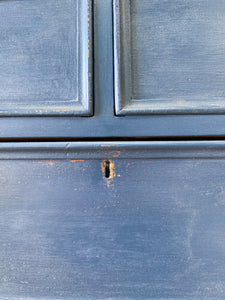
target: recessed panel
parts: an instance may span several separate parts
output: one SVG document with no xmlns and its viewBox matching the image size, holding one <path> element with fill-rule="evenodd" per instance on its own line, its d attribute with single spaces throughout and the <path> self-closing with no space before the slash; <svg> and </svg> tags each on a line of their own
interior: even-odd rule
<svg viewBox="0 0 225 300">
<path fill-rule="evenodd" d="M 79 0 L 25 0 L 4 0 L 0 2 L 0 115 L 69 115 L 91 115 L 91 81 L 92 76 L 91 69 L 91 1 L 87 0 L 83 1 Z"/>
<path fill-rule="evenodd" d="M 114 2 L 115 70 L 116 114 L 165 114 L 173 113 L 177 114 L 190 113 L 224 113 L 225 107 L 225 2 L 218 0 L 202 0 L 198 1 L 192 0 L 176 0 L 172 1 L 148 0 L 123 0 Z"/>
</svg>

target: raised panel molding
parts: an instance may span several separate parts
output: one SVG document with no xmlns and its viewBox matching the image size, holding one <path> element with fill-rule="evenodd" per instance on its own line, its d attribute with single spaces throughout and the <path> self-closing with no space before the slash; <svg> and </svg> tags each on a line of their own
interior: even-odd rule
<svg viewBox="0 0 225 300">
<path fill-rule="evenodd" d="M 208 0 L 195 1 L 191 0 L 160 1 L 155 0 L 114 0 L 114 61 L 115 73 L 114 77 L 115 93 L 115 109 L 116 115 L 138 114 L 217 114 L 225 112 L 225 42 L 225 3 L 218 0 L 214 1 Z"/>
<path fill-rule="evenodd" d="M 0 1 L 0 34 L 1 38 L 0 49 L 0 116 L 91 116 L 93 111 L 92 86 L 93 79 L 92 68 L 92 0 L 47 0 L 17 1 Z"/>
</svg>

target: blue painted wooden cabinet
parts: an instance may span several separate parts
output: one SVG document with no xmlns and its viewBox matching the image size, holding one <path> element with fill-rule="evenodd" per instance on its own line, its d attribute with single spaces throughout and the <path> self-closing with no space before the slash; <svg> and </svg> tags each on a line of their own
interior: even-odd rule
<svg viewBox="0 0 225 300">
<path fill-rule="evenodd" d="M 225 9 L 223 1 L 202 0 L 197 3 L 193 0 L 177 0 L 169 1 L 151 0 L 68 0 L 62 1 L 44 0 L 2 0 L 0 4 L 0 35 L 1 39 L 0 54 L 0 138 L 59 138 L 148 137 L 221 136 L 225 133 L 224 96 L 225 59 L 224 48 L 224 21 Z"/>
<path fill-rule="evenodd" d="M 225 123 L 225 2 L 219 0 L 1 0 L 0 8 L 0 299 L 221 299 L 225 298 Z"/>
</svg>

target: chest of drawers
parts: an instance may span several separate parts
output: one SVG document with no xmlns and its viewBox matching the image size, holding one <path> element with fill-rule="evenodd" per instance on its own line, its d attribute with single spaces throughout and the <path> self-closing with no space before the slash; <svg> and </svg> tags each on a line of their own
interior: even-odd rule
<svg viewBox="0 0 225 300">
<path fill-rule="evenodd" d="M 222 1 L 162 0 L 3 0 L 0 4 L 0 222 L 0 299 L 111 299 L 185 299 L 224 298 L 225 292 L 224 272 L 225 262 L 225 208 L 224 179 L 225 147 L 224 134 L 225 130 L 224 79 L 225 6 Z"/>
</svg>

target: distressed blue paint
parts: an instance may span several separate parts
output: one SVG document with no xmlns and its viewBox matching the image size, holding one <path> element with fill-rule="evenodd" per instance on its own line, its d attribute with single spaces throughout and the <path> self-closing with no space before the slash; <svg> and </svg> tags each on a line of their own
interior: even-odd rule
<svg viewBox="0 0 225 300">
<path fill-rule="evenodd" d="M 92 6 L 91 1 L 69 0 L 62 1 L 48 0 L 44 1 L 40 0 L 30 1 L 20 0 L 0 1 L 0 35 L 1 39 L 0 54 L 0 116 L 55 115 L 90 115 L 92 111 L 92 40 Z"/>
<path fill-rule="evenodd" d="M 1 241 L 0 254 L 0 294 L 6 299 L 14 298 L 79 299 L 111 298 L 116 299 L 144 299 L 148 298 L 165 299 L 196 299 L 223 298 L 225 290 L 224 278 L 225 274 L 224 236 L 225 216 L 224 202 L 225 196 L 225 142 L 194 142 L 186 147 L 186 143 L 177 143 L 111 144 L 106 147 L 93 143 L 75 144 L 36 143 L 11 144 L 11 152 L 8 144 L 1 144 L 0 163 L 0 237 Z M 126 147 L 124 157 L 112 159 L 115 175 L 111 182 L 107 182 L 102 171 L 102 160 L 111 157 L 111 147 L 122 151 Z M 11 160 L 3 159 L 2 152 L 6 148 Z M 136 151 L 135 158 L 129 158 L 129 151 Z M 78 152 L 83 152 L 83 161 L 79 158 Z M 127 150 L 128 158 L 124 158 Z M 103 147 L 104 153 L 99 153 Z M 142 157 L 143 151 L 147 156 Z M 86 155 L 84 149 L 87 145 Z"/>
<path fill-rule="evenodd" d="M 151 1 L 125 0 L 118 1 L 114 0 L 115 75 L 116 107 L 117 114 L 202 114 L 224 113 L 225 109 L 224 100 L 225 93 L 224 88 L 225 71 L 224 56 L 224 28 L 225 6 L 223 1 L 199 0 L 201 1 L 187 0 L 163 1 L 155 0 Z"/>
<path fill-rule="evenodd" d="M 193 115 L 148 115 L 117 117 L 114 116 L 113 63 L 113 55 L 112 0 L 93 0 L 94 12 L 94 61 L 94 92 L 95 96 L 94 111 L 94 117 L 89 118 L 61 117 L 22 117 L 0 117 L 0 137 L 8 138 L 19 137 L 25 138 L 34 137 L 57 137 L 128 137 L 137 136 L 141 137 L 184 136 L 208 136 L 213 135 L 217 136 L 224 135 L 225 131 L 225 117 L 223 114 Z M 4 2 L 9 3 L 12 0 Z"/>
<path fill-rule="evenodd" d="M 224 237 L 225 215 L 224 205 L 225 201 L 225 141 L 177 142 L 136 142 L 0 143 L 0 299 L 147 299 L 195 299 L 224 298 L 225 290 L 225 241 Z M 222 135 L 225 130 L 225 115 L 136 116 L 116 117 L 114 113 L 114 76 L 122 76 L 118 68 L 126 67 L 125 63 L 113 68 L 113 43 L 118 40 L 117 32 L 113 32 L 113 0 L 94 0 L 93 22 L 94 46 L 91 42 L 92 32 L 92 1 L 86 0 L 45 1 L 37 0 L 2 0 L 0 4 L 0 31 L 6 28 L 6 43 L 0 45 L 0 76 L 2 87 L 0 94 L 1 115 L 0 122 L 0 137 L 76 137 L 177 136 Z M 131 7 L 132 42 L 130 52 L 134 72 L 131 86 L 133 98 L 148 98 L 149 88 L 155 96 L 166 95 L 173 106 L 176 93 L 193 96 L 199 89 L 211 96 L 222 91 L 223 63 L 219 63 L 223 54 L 223 27 L 223 2 L 216 1 L 209 11 L 210 1 L 150 1 L 120 0 L 124 5 L 121 16 L 124 21 L 130 14 L 123 11 Z M 66 109 L 57 106 L 72 95 L 77 95 L 78 105 L 65 105 Z M 170 35 L 175 27 L 177 34 L 175 39 L 188 39 L 187 52 Z M 106 159 L 115 165 L 110 169 L 111 178 L 106 180 L 103 163 Z M 75 118 L 70 115 L 92 115 L 92 81 L 94 85 L 94 116 L 90 118 Z M 207 39 L 199 33 L 215 31 L 216 44 L 211 44 L 212 36 Z M 194 98 L 197 109 L 188 113 L 203 113 L 201 99 Z M 186 83 L 184 78 L 190 70 L 198 83 Z M 33 98 L 29 98 L 24 82 L 20 87 L 15 79 L 24 80 L 24 75 Z M 46 60 L 60 72 L 50 72 L 44 81 L 49 66 L 44 64 Z M 154 51 L 159 51 L 153 62 L 158 65 L 163 61 L 163 66 L 154 70 L 152 57 Z M 24 62 L 23 57 L 28 49 L 29 56 L 34 54 L 34 61 Z M 205 44 L 210 47 L 200 47 L 200 55 L 196 58 L 195 44 Z M 180 58 L 190 59 L 189 55 L 200 63 L 191 65 Z M 134 109 L 136 113 L 143 113 L 144 104 L 138 99 L 141 109 L 137 112 L 136 103 Z M 40 84 L 36 86 L 32 80 L 40 75 Z M 56 88 L 52 86 L 55 75 L 59 79 Z M 216 20 L 219 30 L 208 25 Z M 94 49 L 94 71 L 92 72 L 92 49 Z M 60 46 L 52 52 L 47 51 L 55 44 Z M 168 77 L 168 68 L 172 65 L 173 73 Z M 122 21 L 120 29 L 127 30 L 127 26 Z M 45 46 L 40 50 L 38 36 Z M 211 62 L 214 68 L 204 68 L 205 58 L 207 67 Z M 3 89 L 13 79 L 15 84 Z M 212 113 L 222 113 L 221 106 Z M 14 53 L 17 57 L 16 62 L 19 66 L 13 64 Z M 122 79 L 122 88 L 126 87 L 126 79 Z M 38 47 L 34 47 L 25 41 L 32 41 Z M 204 19 L 198 17 L 205 14 L 211 17 Z M 114 10 L 114 26 L 118 19 Z M 120 47 L 127 46 L 124 38 Z M 162 59 L 165 52 L 169 62 Z M 33 75 L 33 65 L 35 61 L 37 66 Z M 70 25 L 78 21 L 78 27 Z M 202 77 L 196 76 L 205 70 Z M 179 26 L 185 19 L 185 26 Z M 16 36 L 13 44 L 11 36 Z M 185 69 L 184 74 L 176 75 Z M 147 36 L 146 45 L 143 34 Z M 212 53 L 216 54 L 210 62 Z M 165 66 L 167 73 L 161 71 Z M 129 72 L 124 75 L 129 79 Z"/>
<path fill-rule="evenodd" d="M 0 159 L 4 160 L 27 159 L 54 159 L 58 160 L 73 159 L 91 160 L 96 159 L 144 159 L 163 159 L 176 159 L 174 158 L 185 159 L 195 158 L 200 159 L 216 158 L 218 159 L 225 158 L 225 142 L 221 140 L 221 141 L 176 141 L 141 142 L 137 141 L 123 142 L 31 142 L 9 143 L 0 143 Z"/>
</svg>

